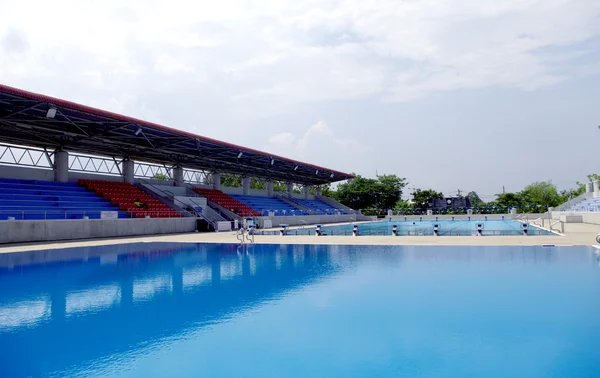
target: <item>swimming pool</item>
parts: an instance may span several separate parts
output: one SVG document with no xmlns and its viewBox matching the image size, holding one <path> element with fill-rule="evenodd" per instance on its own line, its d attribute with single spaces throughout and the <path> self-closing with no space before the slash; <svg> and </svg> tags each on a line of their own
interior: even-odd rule
<svg viewBox="0 0 600 378">
<path fill-rule="evenodd" d="M 482 237 L 495 235 L 499 236 L 520 235 L 524 234 L 522 221 L 498 219 L 489 220 L 483 219 L 470 220 L 417 220 L 395 221 L 384 221 L 337 225 L 322 225 L 321 230 L 324 235 L 348 236 L 353 235 L 353 229 L 356 224 L 358 231 L 358 236 L 392 235 L 395 227 L 398 236 L 430 236 L 434 235 L 436 228 L 439 236 L 477 236 L 480 228 Z M 286 230 L 286 235 L 315 235 L 316 227 L 305 227 Z M 527 224 L 527 235 L 556 235 L 550 231 Z M 265 234 L 278 235 L 281 231 L 259 231 L 259 234 Z"/>
<path fill-rule="evenodd" d="M 439 377 L 596 377 L 600 371 L 600 269 L 598 255 L 592 247 L 447 247 L 256 245 L 244 250 L 235 245 L 160 244 L 142 243 L 127 245 L 0 255 L 0 375 L 5 378 L 26 376 L 131 377 L 175 376 L 180 377 Z"/>
</svg>

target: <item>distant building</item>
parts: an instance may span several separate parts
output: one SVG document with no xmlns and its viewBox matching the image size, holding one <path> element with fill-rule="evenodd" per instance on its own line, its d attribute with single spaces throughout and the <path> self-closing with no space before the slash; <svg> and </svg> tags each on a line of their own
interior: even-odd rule
<svg viewBox="0 0 600 378">
<path fill-rule="evenodd" d="M 454 209 L 452 210 L 460 209 L 471 208 L 470 200 L 466 197 L 448 197 L 444 198 L 430 198 L 428 201 L 428 209 L 437 210 L 443 210 Z"/>
</svg>

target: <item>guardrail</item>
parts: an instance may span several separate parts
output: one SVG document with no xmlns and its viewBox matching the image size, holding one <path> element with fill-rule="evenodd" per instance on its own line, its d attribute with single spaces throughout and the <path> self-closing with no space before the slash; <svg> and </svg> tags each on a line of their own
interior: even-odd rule
<svg viewBox="0 0 600 378">
<path fill-rule="evenodd" d="M 535 226 L 545 227 L 545 218 L 540 217 L 536 219 L 532 222 Z"/>
<path fill-rule="evenodd" d="M 401 209 L 379 209 L 371 208 L 359 209 L 360 213 L 367 216 L 378 216 L 383 217 L 388 216 L 388 211 L 392 210 L 392 215 L 396 216 L 401 215 L 427 215 L 429 210 L 434 215 L 469 215 L 469 210 L 471 210 L 473 215 L 510 215 L 511 207 L 483 207 L 481 208 L 471 208 L 443 209 L 411 208 Z M 538 206 L 533 208 L 518 208 L 519 215 L 534 214 L 546 213 L 548 206 Z"/>
<path fill-rule="evenodd" d="M 550 231 L 561 232 L 559 233 L 564 233 L 564 222 L 560 220 L 557 220 L 553 222 L 551 219 L 549 227 Z M 553 228 L 558 224 L 560 225 L 560 229 L 558 228 Z"/>
<path fill-rule="evenodd" d="M 481 236 L 524 236 L 523 230 L 488 230 L 482 230 Z M 438 236 L 478 236 L 477 230 L 463 230 L 462 231 L 452 230 L 446 231 L 438 230 Z M 300 228 L 296 229 L 287 229 L 284 235 L 297 236 L 316 236 L 316 230 L 312 229 L 307 229 Z M 357 236 L 394 236 L 391 230 L 359 230 Z M 435 236 L 433 230 L 421 231 L 401 230 L 397 230 L 397 236 Z M 353 230 L 329 230 L 325 229 L 321 229 L 321 236 L 353 236 Z M 529 228 L 527 235 L 542 236 L 551 235 L 546 230 L 534 230 Z M 256 231 L 256 235 L 281 235 L 281 230 L 275 231 Z"/>
<path fill-rule="evenodd" d="M 4 210 L 0 212 L 0 220 L 49 220 L 72 219 L 114 219 L 141 218 L 125 211 L 106 211 L 103 218 L 102 212 L 97 210 L 83 211 L 72 211 L 68 210 L 60 211 L 26 211 L 20 211 Z M 151 211 L 135 210 L 141 217 L 158 218 L 181 218 L 184 214 L 162 211 Z"/>
</svg>

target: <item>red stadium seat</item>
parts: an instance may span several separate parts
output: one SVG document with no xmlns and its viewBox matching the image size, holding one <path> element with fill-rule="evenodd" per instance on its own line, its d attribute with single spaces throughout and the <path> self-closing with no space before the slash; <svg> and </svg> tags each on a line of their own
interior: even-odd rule
<svg viewBox="0 0 600 378">
<path fill-rule="evenodd" d="M 234 213 L 243 217 L 248 216 L 262 216 L 262 214 L 243 203 L 233 198 L 221 191 L 216 189 L 194 188 L 193 190 L 197 193 L 201 195 Z"/>
<path fill-rule="evenodd" d="M 126 211 L 133 217 L 143 218 L 147 215 L 153 218 L 164 217 L 181 217 L 182 215 L 171 209 L 171 208 L 147 194 L 137 187 L 128 183 L 122 182 L 117 182 L 81 179 L 78 184 L 96 192 L 124 211 Z M 142 209 L 138 208 L 133 202 L 138 199 L 149 207 Z"/>
</svg>

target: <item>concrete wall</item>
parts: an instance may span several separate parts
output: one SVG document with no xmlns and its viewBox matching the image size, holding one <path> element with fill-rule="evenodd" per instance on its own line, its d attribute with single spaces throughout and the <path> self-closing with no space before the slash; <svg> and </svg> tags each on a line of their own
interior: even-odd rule
<svg viewBox="0 0 600 378">
<path fill-rule="evenodd" d="M 0 221 L 0 243 L 39 242 L 61 240 L 67 240 L 118 237 L 148 235 L 182 233 L 195 231 L 196 218 L 149 219 L 85 220 L 50 220 Z"/>
<path fill-rule="evenodd" d="M 305 194 L 303 193 L 292 193 L 292 198 L 301 199 L 305 199 Z M 306 199 L 313 200 L 315 199 L 315 196 L 309 194 L 308 198 Z"/>
<path fill-rule="evenodd" d="M 35 168 L 16 166 L 8 166 L 0 165 L 0 177 L 4 178 L 28 180 L 49 181 L 54 181 L 54 173 L 52 169 Z M 69 182 L 76 182 L 80 179 L 105 180 L 108 181 L 117 181 L 122 182 L 124 177 L 120 176 L 75 172 L 69 171 Z"/>
<path fill-rule="evenodd" d="M 576 212 L 556 211 L 552 211 L 552 220 L 559 220 L 561 215 L 565 216 L 571 216 L 573 215 L 577 216 L 581 216 L 582 221 L 583 223 L 600 225 L 600 212 Z"/>
<path fill-rule="evenodd" d="M 77 183 L 79 179 L 100 180 L 106 181 L 123 182 L 124 180 L 122 176 L 108 175 L 98 174 L 94 174 L 79 172 L 73 172 L 69 171 L 69 178 L 68 182 Z"/>
<path fill-rule="evenodd" d="M 4 178 L 15 179 L 31 180 L 48 181 L 54 181 L 54 173 L 52 169 L 48 169 L 30 168 L 18 166 L 8 166 L 0 165 L 0 177 Z"/>
<path fill-rule="evenodd" d="M 175 196 L 187 196 L 187 189 L 185 186 L 181 187 L 176 186 L 160 185 L 156 185 L 152 184 L 152 186 L 154 186 L 164 192 L 169 192 L 173 194 Z"/>
</svg>

